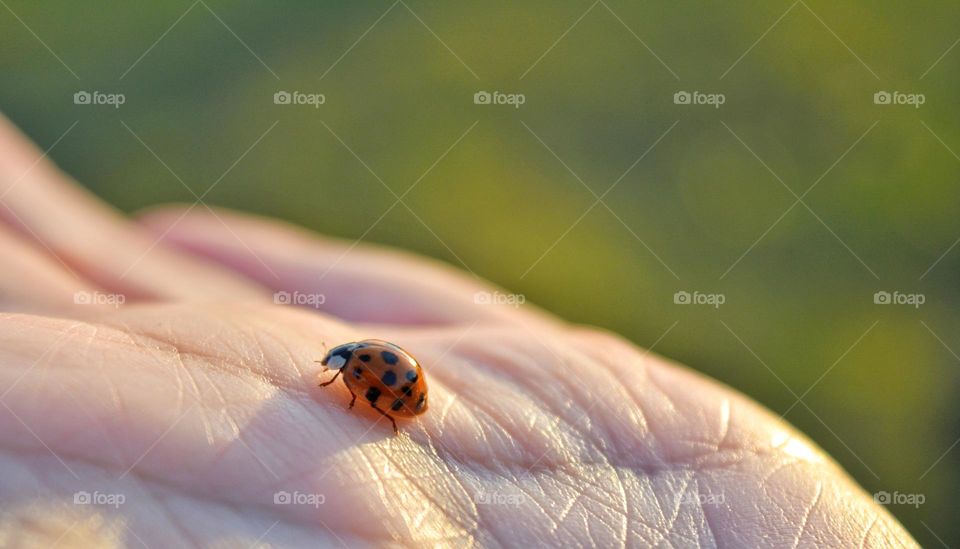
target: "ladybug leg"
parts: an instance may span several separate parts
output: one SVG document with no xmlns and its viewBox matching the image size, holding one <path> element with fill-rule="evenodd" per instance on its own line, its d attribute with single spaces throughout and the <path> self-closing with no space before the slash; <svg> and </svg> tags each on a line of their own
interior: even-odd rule
<svg viewBox="0 0 960 549">
<path fill-rule="evenodd" d="M 350 404 L 349 403 L 348 409 L 352 409 L 354 405 L 357 398 L 357 395 L 351 392 L 352 398 Z"/>
<path fill-rule="evenodd" d="M 390 420 L 392 424 L 395 435 L 399 433 L 398 427 L 394 418 L 382 410 L 374 405 L 372 405 L 372 408 L 382 415 Z"/>
<path fill-rule="evenodd" d="M 319 384 L 320 387 L 324 387 L 329 385 L 335 381 L 340 374 L 342 370 L 337 370 L 337 371 L 333 377 L 329 380 L 325 382 Z"/>
</svg>

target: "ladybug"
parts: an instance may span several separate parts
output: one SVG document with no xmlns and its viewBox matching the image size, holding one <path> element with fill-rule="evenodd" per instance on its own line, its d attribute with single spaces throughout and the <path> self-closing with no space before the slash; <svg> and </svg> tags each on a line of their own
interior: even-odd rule
<svg viewBox="0 0 960 549">
<path fill-rule="evenodd" d="M 330 380 L 320 383 L 319 387 L 325 387 L 333 383 L 342 372 L 344 383 L 353 396 L 348 408 L 353 408 L 358 395 L 362 395 L 377 412 L 391 420 L 394 432 L 399 433 L 394 416 L 411 417 L 424 413 L 428 408 L 427 386 L 421 366 L 413 356 L 395 344 L 380 340 L 369 339 L 340 345 L 330 350 L 320 363 L 328 369 L 337 371 Z"/>
</svg>

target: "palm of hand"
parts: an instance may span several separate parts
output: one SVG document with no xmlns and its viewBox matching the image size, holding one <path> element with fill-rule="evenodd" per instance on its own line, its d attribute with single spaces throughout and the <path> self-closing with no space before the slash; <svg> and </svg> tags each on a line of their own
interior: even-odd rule
<svg viewBox="0 0 960 549">
<path fill-rule="evenodd" d="M 8 310 L 43 310 L 48 316 L 13 313 L 0 316 L 0 490 L 4 511 L 0 539 L 8 543 L 174 546 L 191 545 L 364 546 L 394 542 L 463 545 L 795 546 L 914 545 L 908 534 L 819 450 L 773 415 L 729 389 L 602 332 L 570 326 L 531 309 L 475 304 L 473 295 L 490 289 L 459 274 L 395 253 L 323 241 L 261 221 L 237 216 L 174 212 L 151 215 L 147 224 L 171 247 L 144 257 L 142 242 L 115 244 L 110 251 L 139 268 L 68 276 L 59 265 L 24 247 L 4 228 L 0 243 L 23 261 L 0 284 L 19 291 L 8 298 Z M 348 411 L 349 394 L 340 383 L 318 390 L 322 368 L 314 363 L 330 345 L 366 338 L 387 339 L 411 351 L 426 369 L 431 401 L 429 413 L 399 423 L 401 434 L 361 402 Z M 117 289 L 154 300 L 132 300 L 121 308 L 63 307 L 63 298 L 78 287 Z M 274 290 L 324 296 L 324 314 L 268 303 Z"/>
</svg>

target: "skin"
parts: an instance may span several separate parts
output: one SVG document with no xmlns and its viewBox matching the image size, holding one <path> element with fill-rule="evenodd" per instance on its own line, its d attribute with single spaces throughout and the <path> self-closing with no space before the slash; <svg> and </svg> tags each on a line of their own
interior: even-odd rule
<svg viewBox="0 0 960 549">
<path fill-rule="evenodd" d="M 0 541 L 0 546 L 252 546 L 511 545 L 859 547 L 917 546 L 907 532 L 824 453 L 774 414 L 721 384 L 600 330 L 571 325 L 533 308 L 476 304 L 474 294 L 494 288 L 441 264 L 400 252 L 319 237 L 280 223 L 201 207 L 156 209 L 133 223 L 86 193 L 58 171 L 12 126 L 0 118 L 0 257 Z M 398 422 L 400 434 L 367 405 L 348 410 L 349 394 L 340 382 L 320 390 L 316 384 L 331 375 L 316 363 L 330 346 L 368 338 L 391 340 L 410 351 L 424 366 L 430 390 L 430 412 Z M 276 290 L 325 295 L 320 311 L 273 304 Z M 124 305 L 75 305 L 76 291 L 122 292 Z M 74 505 L 78 491 L 100 494 L 102 504 Z M 278 491 L 298 494 L 298 504 L 275 504 Z"/>
</svg>

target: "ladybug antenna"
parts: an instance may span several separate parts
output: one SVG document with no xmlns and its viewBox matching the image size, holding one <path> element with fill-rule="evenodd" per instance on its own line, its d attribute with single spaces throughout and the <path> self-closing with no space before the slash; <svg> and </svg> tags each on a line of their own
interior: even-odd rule
<svg viewBox="0 0 960 549">
<path fill-rule="evenodd" d="M 326 355 L 328 350 L 328 346 L 325 341 L 322 341 L 321 344 L 323 348 L 323 352 L 324 356 Z M 322 364 L 324 360 L 314 360 L 313 362 Z"/>
</svg>

